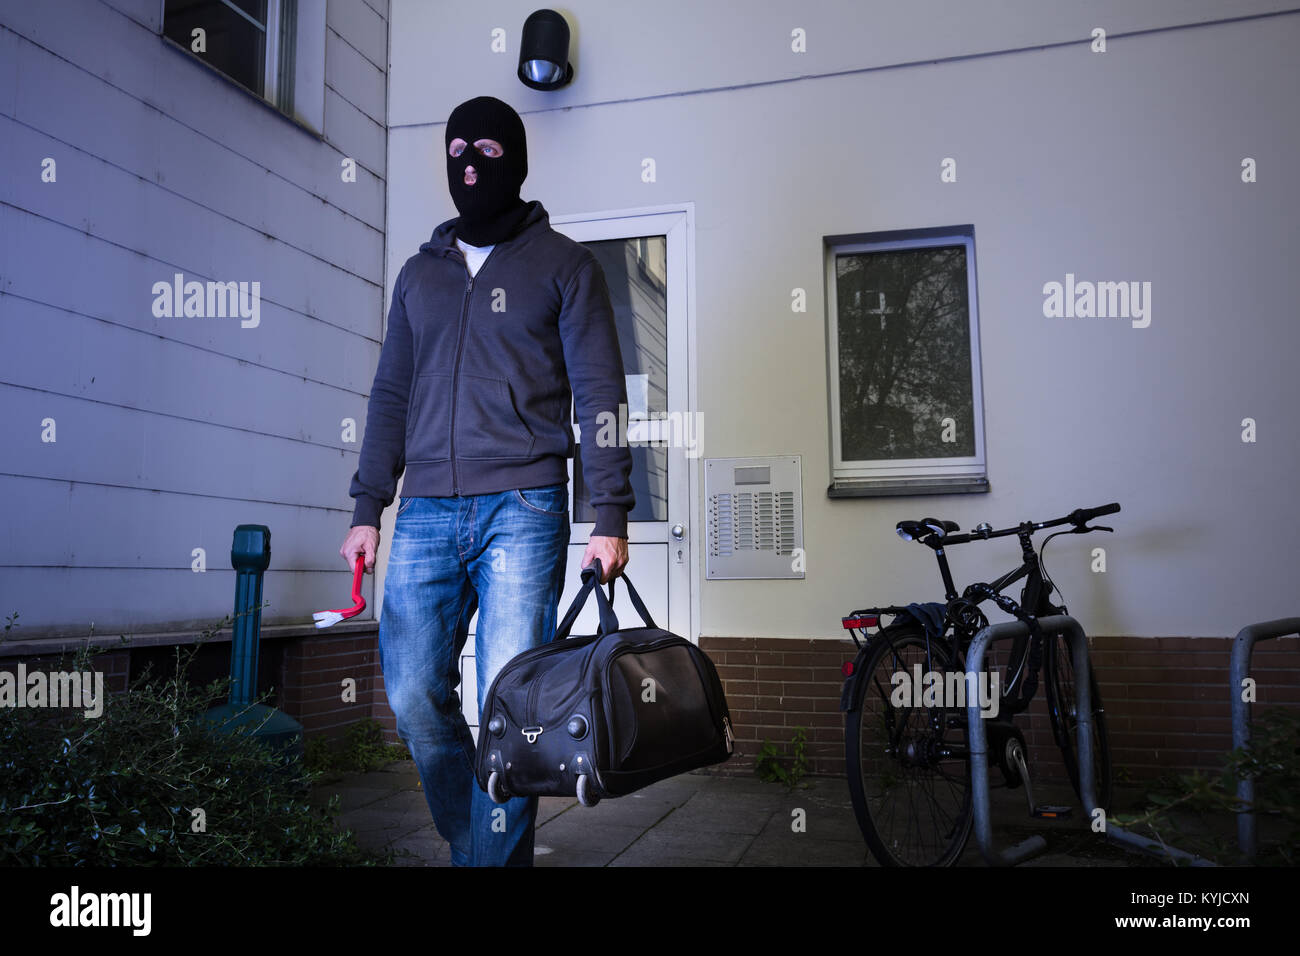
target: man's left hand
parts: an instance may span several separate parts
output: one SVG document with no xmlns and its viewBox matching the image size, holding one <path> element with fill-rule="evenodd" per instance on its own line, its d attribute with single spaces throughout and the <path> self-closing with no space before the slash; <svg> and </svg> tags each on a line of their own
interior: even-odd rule
<svg viewBox="0 0 1300 956">
<path fill-rule="evenodd" d="M 580 566 L 584 569 L 590 565 L 593 559 L 599 559 L 603 574 L 601 584 L 607 583 L 622 572 L 629 559 L 627 539 L 619 537 L 591 536 Z"/>
</svg>

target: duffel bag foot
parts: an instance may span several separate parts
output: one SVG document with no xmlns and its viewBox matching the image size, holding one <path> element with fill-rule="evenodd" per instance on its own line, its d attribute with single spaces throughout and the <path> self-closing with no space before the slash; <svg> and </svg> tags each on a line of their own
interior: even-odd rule
<svg viewBox="0 0 1300 956">
<path fill-rule="evenodd" d="M 507 802 L 509 798 L 502 786 L 499 772 L 494 770 L 490 773 L 487 785 L 487 792 L 490 798 L 498 804 Z"/>
<path fill-rule="evenodd" d="M 576 793 L 578 801 L 585 807 L 593 807 L 601 800 L 600 796 L 596 794 L 591 786 L 588 774 L 580 774 L 577 779 L 577 784 Z"/>
</svg>

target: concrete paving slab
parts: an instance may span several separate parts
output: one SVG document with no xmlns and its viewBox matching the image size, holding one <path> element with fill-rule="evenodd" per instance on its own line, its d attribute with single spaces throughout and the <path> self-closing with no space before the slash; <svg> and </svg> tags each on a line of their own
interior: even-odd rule
<svg viewBox="0 0 1300 956">
<path fill-rule="evenodd" d="M 663 865 L 655 861 L 670 859 L 695 861 L 701 863 L 712 861 L 733 865 L 738 862 L 755 838 L 752 834 L 690 829 L 666 829 L 660 826 L 646 832 L 616 859 L 625 861 L 620 865 Z"/>
<path fill-rule="evenodd" d="M 653 829 L 660 832 L 693 832 L 746 834 L 755 836 L 765 828 L 775 812 L 762 808 L 749 808 L 734 802 L 729 806 L 696 807 L 692 801 L 677 809 L 657 823 Z"/>
<path fill-rule="evenodd" d="M 733 864 L 718 861 L 657 855 L 648 852 L 644 853 L 630 851 L 621 855 L 606 865 L 613 867 L 728 867 Z"/>
<path fill-rule="evenodd" d="M 584 852 L 617 854 L 632 844 L 646 832 L 647 827 L 586 819 L 577 816 L 575 811 L 552 820 L 537 829 L 535 840 L 557 850 L 570 848 Z"/>
<path fill-rule="evenodd" d="M 680 806 L 684 809 L 688 807 L 697 812 L 725 812 L 739 808 L 770 813 L 785 809 L 790 795 L 785 787 L 773 786 L 764 791 L 748 792 L 724 785 L 698 791 Z"/>
<path fill-rule="evenodd" d="M 790 838 L 765 834 L 756 839 L 743 855 L 738 866 L 845 866 L 860 867 L 866 864 L 869 854 L 864 844 L 855 845 L 851 842 L 812 839 L 803 834 L 791 834 Z"/>
<path fill-rule="evenodd" d="M 312 794 L 312 806 L 324 806 L 331 795 L 336 794 L 340 797 L 339 810 L 343 813 L 350 812 L 390 796 L 397 788 L 388 786 L 364 784 L 356 780 L 347 780 L 332 784 L 323 785 Z"/>
<path fill-rule="evenodd" d="M 350 810 L 344 810 L 343 817 L 371 814 L 388 815 L 394 822 L 394 826 L 410 822 L 409 830 L 431 822 L 427 803 L 422 792 L 410 791 L 373 791 L 368 789 L 357 793 L 348 794 L 357 800 L 363 796 L 378 792 L 381 796 L 367 802 L 359 803 Z"/>
<path fill-rule="evenodd" d="M 579 805 L 575 798 L 563 797 L 541 797 L 539 801 L 538 811 L 536 820 L 538 825 L 542 824 L 560 814 L 566 812 L 571 808 Z"/>
<path fill-rule="evenodd" d="M 427 826 L 393 840 L 388 846 L 398 854 L 395 864 L 401 866 L 413 866 L 450 865 L 450 853 L 448 844 L 438 834 L 432 823 Z"/>
<path fill-rule="evenodd" d="M 601 853 L 567 848 L 558 849 L 543 845 L 535 845 L 534 866 L 541 867 L 602 867 L 610 865 L 616 854 L 612 852 Z"/>
<path fill-rule="evenodd" d="M 666 780 L 630 795 L 603 800 L 594 808 L 581 807 L 573 797 L 552 797 L 539 800 L 536 866 L 712 866 L 716 865 L 875 866 L 858 828 L 844 778 L 813 777 L 794 790 L 752 778 L 692 772 Z M 311 798 L 317 806 L 338 792 L 343 812 L 340 823 L 354 830 L 362 846 L 388 847 L 400 854 L 395 866 L 450 866 L 450 850 L 433 827 L 414 766 L 407 760 L 368 774 L 356 774 L 319 786 Z M 1152 859 L 1101 843 L 1090 834 L 1079 810 L 1072 821 L 1052 822 L 1029 818 L 1022 792 L 995 788 L 991 793 L 995 843 L 1000 849 L 1040 832 L 1049 839 L 1048 851 L 1025 866 L 1152 866 Z M 1067 785 L 1036 788 L 1038 802 L 1076 803 Z M 984 867 L 973 836 L 958 865 Z M 805 832 L 795 832 L 791 827 L 794 809 L 803 809 Z M 1141 796 L 1140 791 L 1115 800 L 1117 806 Z"/>
<path fill-rule="evenodd" d="M 575 818 L 596 823 L 609 822 L 640 826 L 647 828 L 657 823 L 676 810 L 690 796 L 683 794 L 669 797 L 659 794 L 643 794 L 639 793 L 616 798 L 605 798 L 593 807 L 583 807 L 575 802 L 571 812 Z"/>
<path fill-rule="evenodd" d="M 808 807 L 796 807 L 787 812 L 778 812 L 771 815 L 767 824 L 760 834 L 764 839 L 789 837 L 793 839 L 792 847 L 808 840 L 841 842 L 865 848 L 865 842 L 851 810 L 846 811 L 821 808 L 808 801 Z M 801 817 L 796 817 L 793 812 L 795 808 L 805 811 Z M 800 830 L 795 829 L 796 824 L 800 826 Z"/>
</svg>

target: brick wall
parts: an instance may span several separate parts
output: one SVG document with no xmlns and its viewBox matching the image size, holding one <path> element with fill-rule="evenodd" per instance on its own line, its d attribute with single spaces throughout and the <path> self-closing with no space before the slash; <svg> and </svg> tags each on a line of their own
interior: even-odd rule
<svg viewBox="0 0 1300 956">
<path fill-rule="evenodd" d="M 342 735 L 348 726 L 363 718 L 374 717 L 384 725 L 387 738 L 396 743 L 395 722 L 384 697 L 376 633 L 358 632 L 331 634 L 328 629 L 308 639 L 293 640 L 285 649 L 283 701 L 282 708 L 303 725 L 305 737 L 323 736 L 334 739 Z M 355 681 L 355 702 L 343 701 L 343 681 L 350 678 Z"/>
<path fill-rule="evenodd" d="M 1119 779 L 1148 780 L 1165 773 L 1219 768 L 1232 743 L 1227 681 L 1232 638 L 1150 638 L 1102 637 L 1091 639 L 1092 657 L 1106 710 L 1112 758 Z M 810 773 L 840 775 L 844 773 L 844 718 L 839 708 L 843 664 L 857 656 L 851 640 L 704 637 L 699 644 L 716 664 L 726 692 L 738 741 L 737 754 L 719 770 L 734 774 L 752 774 L 756 753 L 766 739 L 786 751 L 797 726 L 805 726 Z M 1285 639 L 1263 642 L 1255 646 L 1251 674 L 1258 684 L 1257 706 L 1300 706 L 1300 640 Z M 1030 711 L 1018 717 L 1036 773 L 1044 779 L 1065 780 L 1064 764 L 1052 739 L 1042 680 Z"/>
<path fill-rule="evenodd" d="M 842 774 L 844 770 L 844 722 L 839 707 L 843 663 L 853 660 L 857 653 L 852 641 L 701 637 L 700 646 L 714 662 L 723 683 L 737 739 L 737 753 L 719 769 L 727 773 L 753 773 L 754 756 L 766 739 L 784 749 L 799 725 L 807 728 L 806 752 L 812 774 Z"/>
<path fill-rule="evenodd" d="M 1113 764 L 1121 779 L 1146 780 L 1168 772 L 1218 768 L 1231 744 L 1227 680 L 1231 638 L 1092 638 L 1092 656 L 1106 708 Z M 737 754 L 717 770 L 730 774 L 752 774 L 755 755 L 766 739 L 785 750 L 797 726 L 806 728 L 810 772 L 820 775 L 843 775 L 844 721 L 839 705 L 843 664 L 856 658 L 856 649 L 849 640 L 704 637 L 700 645 L 716 664 L 726 692 L 737 739 Z M 394 716 L 386 703 L 375 630 L 356 629 L 263 641 L 263 661 L 274 652 L 280 666 L 261 670 L 261 685 L 278 669 L 277 704 L 301 723 L 307 736 L 339 737 L 355 721 L 369 717 L 379 720 L 389 741 L 397 742 Z M 1256 644 L 1250 675 L 1257 681 L 1257 705 L 1300 707 L 1300 640 L 1289 638 Z M 1018 717 L 1038 777 L 1064 781 L 1064 768 L 1050 732 L 1041 681 L 1039 692 L 1028 714 Z M 104 671 L 107 690 L 122 691 L 146 649 L 115 649 L 97 656 L 96 667 Z M 57 669 L 57 658 L 48 655 L 24 659 L 28 668 Z M 342 680 L 356 680 L 356 702 L 342 701 Z M 14 671 L 18 659 L 6 658 L 0 668 Z"/>
<path fill-rule="evenodd" d="M 386 740 L 397 742 L 395 719 L 385 697 L 377 643 L 377 624 L 367 629 L 310 631 L 307 635 L 263 637 L 260 648 L 258 693 L 273 692 L 269 702 L 302 723 L 306 737 L 339 738 L 351 724 L 365 718 L 376 718 L 384 728 Z M 123 692 L 131 680 L 152 664 L 155 673 L 171 673 L 174 645 L 160 642 L 102 652 L 94 658 L 94 668 L 105 673 L 105 690 L 112 693 Z M 230 643 L 221 640 L 203 647 L 189 665 L 190 679 L 199 685 L 229 673 Z M 15 673 L 20 660 L 29 672 L 67 670 L 70 661 L 58 654 L 21 655 L 15 641 L 6 647 L 9 656 L 0 659 L 0 669 Z M 356 701 L 343 701 L 343 679 L 356 680 Z"/>
<path fill-rule="evenodd" d="M 116 693 L 125 690 L 129 681 L 130 653 L 125 650 L 114 650 L 100 653 L 94 657 L 92 665 L 93 671 L 103 673 L 105 694 Z M 72 670 L 72 661 L 70 656 L 57 655 L 44 655 L 38 656 L 0 659 L 0 670 L 16 675 L 19 661 L 23 663 L 26 673 L 30 674 L 37 671 L 48 673 L 59 671 L 66 672 Z"/>
</svg>

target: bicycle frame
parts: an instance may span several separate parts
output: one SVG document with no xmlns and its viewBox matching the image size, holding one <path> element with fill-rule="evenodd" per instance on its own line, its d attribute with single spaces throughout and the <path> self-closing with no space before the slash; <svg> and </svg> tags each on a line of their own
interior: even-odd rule
<svg viewBox="0 0 1300 956">
<path fill-rule="evenodd" d="M 1088 524 L 1093 518 L 1120 511 L 1118 502 L 1096 508 L 1077 509 L 1066 517 L 995 530 L 986 523 L 965 534 L 952 522 L 931 518 L 897 523 L 899 537 L 928 546 L 935 554 L 945 593 L 941 626 L 935 605 L 888 606 L 853 611 L 841 621 L 860 648 L 854 663 L 846 667 L 840 707 L 846 716 L 846 761 L 855 812 L 868 843 L 882 862 L 902 860 L 878 828 L 878 813 L 870 808 L 865 781 L 867 772 L 859 749 L 864 739 L 881 748 L 876 758 L 893 758 L 921 780 L 953 774 L 939 768 L 948 761 L 970 760 L 972 755 L 961 731 L 978 713 L 980 735 L 988 737 L 979 754 L 994 755 L 1009 788 L 1023 784 L 1032 816 L 1053 817 L 1070 808 L 1035 804 L 1029 782 L 1028 747 L 1013 717 L 1027 709 L 1038 689 L 1040 669 L 1045 669 L 1049 718 L 1077 792 L 1087 772 L 1075 780 L 1079 764 L 1068 744 L 1077 710 L 1068 701 L 1085 701 L 1097 721 L 1101 721 L 1100 702 L 1093 685 L 1074 695 L 1071 668 L 1064 672 L 1059 665 L 1060 624 L 1067 609 L 1052 603 L 1054 584 L 1046 575 L 1035 533 L 1071 523 L 1074 534 L 1113 529 Z M 990 716 L 968 700 L 954 708 L 950 700 L 924 702 L 923 708 L 890 706 L 889 674 L 923 666 L 927 673 L 963 671 L 977 635 L 988 630 L 990 621 L 978 606 L 988 600 L 1026 626 L 1017 629 L 1002 676 L 998 711 Z M 1016 535 L 1021 547 L 1021 563 L 989 583 L 972 583 L 958 593 L 946 551 L 951 545 Z M 939 814 L 936 849 L 947 863 L 966 838 L 955 828 L 961 817 Z M 900 805 L 905 822 L 924 815 L 928 804 L 915 805 L 892 802 L 885 823 L 890 826 Z M 1101 775 L 1109 791 L 1109 766 L 1101 723 Z M 872 693 L 872 711 L 883 716 L 883 724 L 865 708 L 866 693 Z M 1018 601 L 1003 592 L 1023 582 Z M 981 657 L 978 667 L 992 671 L 996 666 Z M 879 626 L 882 613 L 896 618 L 887 626 Z M 966 674 L 968 695 L 975 675 Z M 1091 681 L 1091 671 L 1085 666 L 1081 672 Z M 866 641 L 859 640 L 857 629 L 863 630 Z M 1096 766 L 1090 758 L 1088 772 Z"/>
<path fill-rule="evenodd" d="M 999 594 L 1023 578 L 1025 583 L 1019 606 L 1036 617 L 1065 612 L 1065 608 L 1053 605 L 1048 599 L 1052 588 L 1043 578 L 1041 559 L 1032 539 L 1034 525 L 1026 523 L 1014 530 L 1021 544 L 1022 564 L 989 584 L 989 589 Z M 1012 715 L 1027 708 L 1037 687 L 1037 680 L 1042 650 L 1042 634 L 1035 632 L 1014 640 L 1009 653 L 1008 672 L 1011 676 L 1006 680 L 1001 692 L 1003 712 Z M 952 542 L 939 542 L 935 550 L 946 590 L 946 599 L 950 603 L 958 599 L 943 546 Z M 954 647 L 962 658 L 974 634 L 962 633 L 961 629 L 954 629 Z M 959 596 L 977 605 L 990 599 L 987 595 L 970 596 L 968 592 Z"/>
<path fill-rule="evenodd" d="M 1079 509 L 1067 516 L 1043 522 L 1024 521 L 1013 527 L 997 530 L 983 524 L 972 532 L 952 534 L 934 533 L 918 540 L 934 551 L 944 586 L 948 609 L 944 630 L 945 636 L 951 630 L 952 650 L 962 656 L 978 628 L 963 627 L 952 615 L 954 603 L 963 600 L 976 607 L 990 598 L 989 594 L 972 593 L 973 584 L 961 596 L 957 592 L 946 554 L 948 546 L 1016 535 L 1021 545 L 1022 563 L 987 586 L 993 594 L 1000 595 L 1003 590 L 1023 578 L 1026 586 L 1016 607 L 1035 618 L 1068 612 L 1066 607 L 1053 605 L 1049 599 L 1052 587 L 1043 577 L 1041 559 L 1032 537 L 1038 531 L 1073 523 L 1076 533 L 1112 529 L 1099 526 L 1089 527 L 1088 522 L 1099 516 L 1119 512 L 1119 503 L 1112 503 L 1098 508 Z M 1014 676 L 1003 685 L 1000 696 L 1009 714 L 1025 710 L 1036 688 L 1037 667 L 1024 668 L 1030 651 L 1041 650 L 1042 636 L 1031 626 L 1031 636 L 1016 640 L 1011 650 L 1008 669 Z M 897 605 L 856 610 L 841 621 L 861 649 L 864 645 L 855 630 L 861 626 L 868 641 L 882 637 L 889 641 L 888 631 L 882 628 L 874 637 L 866 634 L 866 626 L 878 626 L 880 613 L 896 616 L 907 609 Z M 843 702 L 848 702 L 850 687 L 846 684 Z M 1026 683 L 1032 680 L 1029 693 L 1023 693 Z"/>
<path fill-rule="evenodd" d="M 1044 581 L 1040 556 L 1031 536 L 1045 526 L 1026 522 L 1014 528 L 993 532 L 953 535 L 921 541 L 934 551 L 945 589 L 945 599 L 949 606 L 960 599 L 977 606 L 990 598 L 985 595 L 958 594 L 946 553 L 946 546 L 1016 534 L 1021 545 L 1022 563 L 988 585 L 997 594 L 1024 578 L 1025 583 L 1020 606 L 1037 617 L 1066 613 L 1064 606 L 1055 606 L 1048 600 L 1052 587 Z M 1021 712 L 1028 707 L 1037 688 L 1038 666 L 1026 666 L 1037 640 L 1041 652 L 1041 634 L 1017 638 L 1011 646 L 1007 670 L 1011 676 L 1000 689 L 1000 711 L 1009 716 Z M 964 629 L 949 617 L 945 627 L 955 657 L 962 660 L 970 641 L 979 628 Z M 860 646 L 855 627 L 865 627 L 860 620 L 863 616 L 897 615 L 906 611 L 905 607 L 895 606 L 859 609 L 844 619 L 844 626 L 850 630 L 854 640 Z M 874 637 L 889 640 L 889 631 L 882 629 Z M 857 618 L 856 626 L 849 624 Z M 1027 683 L 1031 689 L 1025 693 Z"/>
</svg>

